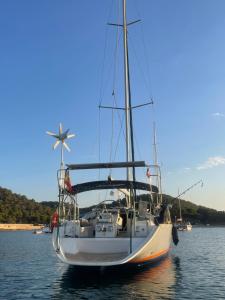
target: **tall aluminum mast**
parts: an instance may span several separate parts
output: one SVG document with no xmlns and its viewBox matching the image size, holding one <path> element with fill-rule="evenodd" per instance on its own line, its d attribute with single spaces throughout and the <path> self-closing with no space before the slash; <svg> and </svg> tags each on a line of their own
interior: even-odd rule
<svg viewBox="0 0 225 300">
<path fill-rule="evenodd" d="M 125 93 L 125 105 L 126 127 L 126 156 L 127 162 L 134 162 L 134 148 L 133 131 L 132 117 L 131 94 L 130 87 L 129 64 L 128 47 L 127 36 L 127 30 L 126 7 L 126 0 L 123 0 L 123 30 L 124 52 L 124 71 Z M 130 196 L 128 200 L 128 205 L 135 210 L 136 194 L 136 190 L 131 188 L 130 192 Z M 127 180 L 136 181 L 135 174 L 135 167 L 131 168 L 127 168 Z M 132 253 L 132 238 L 133 216 L 130 219 L 130 253 Z"/>
<path fill-rule="evenodd" d="M 130 96 L 129 77 L 129 73 L 128 56 L 128 52 L 127 33 L 127 29 L 126 8 L 126 0 L 123 0 L 123 31 L 124 51 L 124 73 L 125 93 L 125 106 L 126 126 L 126 158 L 127 162 L 132 161 L 131 152 L 131 137 L 130 118 L 130 108 L 131 110 L 130 103 Z M 133 179 L 131 175 L 131 169 L 127 167 L 127 180 L 131 180 Z"/>
</svg>

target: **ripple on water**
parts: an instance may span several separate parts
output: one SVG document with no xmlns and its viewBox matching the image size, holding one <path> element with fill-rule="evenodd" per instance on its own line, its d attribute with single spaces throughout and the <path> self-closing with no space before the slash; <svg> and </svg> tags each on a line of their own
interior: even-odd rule
<svg viewBox="0 0 225 300">
<path fill-rule="evenodd" d="M 23 299 L 136 299 L 225 299 L 225 287 L 224 283 L 225 267 L 225 228 L 195 228 L 190 232 L 181 232 L 179 245 L 172 250 L 170 255 L 154 267 L 147 266 L 134 269 L 127 268 L 110 270 L 82 269 L 74 267 L 69 267 L 58 261 L 52 248 L 50 235 L 34 235 L 29 232 L 0 232 L 0 299 L 14 300 Z"/>
</svg>

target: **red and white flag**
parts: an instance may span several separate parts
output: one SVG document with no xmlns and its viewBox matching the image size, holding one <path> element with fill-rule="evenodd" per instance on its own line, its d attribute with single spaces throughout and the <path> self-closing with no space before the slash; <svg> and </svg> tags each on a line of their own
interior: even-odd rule
<svg viewBox="0 0 225 300">
<path fill-rule="evenodd" d="M 65 187 L 68 192 L 72 192 L 73 191 L 71 182 L 70 177 L 68 172 L 65 173 L 65 177 L 64 181 Z"/>
<path fill-rule="evenodd" d="M 146 171 L 146 175 L 149 179 L 151 177 L 150 170 L 148 167 Z"/>
</svg>

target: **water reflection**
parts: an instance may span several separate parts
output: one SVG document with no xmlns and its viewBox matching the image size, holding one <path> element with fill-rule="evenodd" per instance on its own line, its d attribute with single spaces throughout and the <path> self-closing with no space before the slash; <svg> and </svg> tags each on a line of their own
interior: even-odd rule
<svg viewBox="0 0 225 300">
<path fill-rule="evenodd" d="M 180 262 L 178 257 L 169 256 L 154 266 L 145 266 L 133 268 L 96 269 L 86 269 L 74 267 L 68 267 L 58 282 L 55 282 L 54 289 L 55 292 L 54 299 L 62 299 L 63 297 L 66 299 L 88 299 L 92 298 L 101 299 L 115 299 L 119 297 L 123 299 L 174 299 L 174 293 L 176 289 L 176 272 L 179 272 L 180 268 Z"/>
<path fill-rule="evenodd" d="M 53 250 L 50 236 L 44 235 L 35 236 L 28 232 L 0 232 L 0 299 L 14 300 L 35 299 L 47 300 L 52 299 L 78 300 L 83 299 L 118 299 L 172 299 L 225 299 L 224 271 L 225 261 L 225 240 L 224 227 L 219 228 L 195 228 L 192 232 L 181 235 L 179 246 L 171 249 L 170 256 L 154 267 L 147 266 L 143 268 L 134 270 L 129 269 L 101 271 L 96 269 L 91 271 L 68 267 L 57 259 Z"/>
</svg>

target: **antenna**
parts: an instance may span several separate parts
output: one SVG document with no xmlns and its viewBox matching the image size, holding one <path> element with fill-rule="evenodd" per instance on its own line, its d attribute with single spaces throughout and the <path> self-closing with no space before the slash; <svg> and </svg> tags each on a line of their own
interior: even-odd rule
<svg viewBox="0 0 225 300">
<path fill-rule="evenodd" d="M 57 134 L 53 133 L 49 131 L 46 131 L 47 134 L 55 138 L 56 138 L 56 142 L 53 145 L 53 149 L 54 151 L 61 142 L 61 169 L 65 168 L 64 167 L 64 157 L 63 153 L 64 147 L 70 152 L 71 151 L 69 147 L 66 143 L 65 140 L 68 139 L 75 137 L 75 134 L 69 134 L 69 129 L 67 129 L 64 133 L 63 130 L 61 122 L 59 125 L 59 133 Z"/>
</svg>

